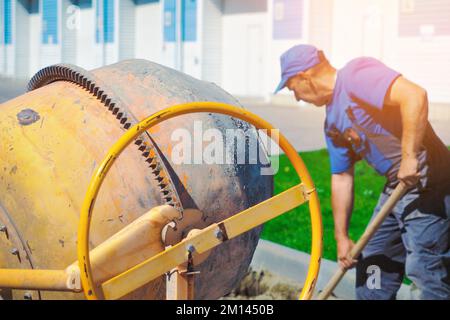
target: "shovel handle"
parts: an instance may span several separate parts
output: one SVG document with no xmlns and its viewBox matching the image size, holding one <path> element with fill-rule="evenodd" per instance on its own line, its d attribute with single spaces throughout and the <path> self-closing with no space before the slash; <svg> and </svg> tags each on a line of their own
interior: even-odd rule
<svg viewBox="0 0 450 320">
<path fill-rule="evenodd" d="M 381 225 L 385 219 L 390 213 L 398 201 L 405 193 L 407 189 L 403 182 L 400 182 L 394 190 L 390 196 L 384 204 L 377 215 L 367 227 L 363 234 L 354 246 L 350 252 L 351 259 L 356 259 Z M 318 295 L 317 300 L 324 300 L 328 298 L 347 271 L 347 269 L 340 267 L 335 273 L 325 287 L 322 292 Z"/>
</svg>

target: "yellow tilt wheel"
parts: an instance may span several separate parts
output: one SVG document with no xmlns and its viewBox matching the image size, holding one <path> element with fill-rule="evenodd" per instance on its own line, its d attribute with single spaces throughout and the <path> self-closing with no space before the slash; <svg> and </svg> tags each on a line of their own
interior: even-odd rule
<svg viewBox="0 0 450 320">
<path fill-rule="evenodd" d="M 310 210 L 312 229 L 312 244 L 310 262 L 305 283 L 298 299 L 311 299 L 319 272 L 322 249 L 322 223 L 318 196 L 311 178 L 303 161 L 296 151 L 283 135 L 273 128 L 271 124 L 244 109 L 223 103 L 213 102 L 193 102 L 169 107 L 150 116 L 128 130 L 111 148 L 91 179 L 83 204 L 79 222 L 77 252 L 83 290 L 87 299 L 98 299 L 100 295 L 94 283 L 90 262 L 89 249 L 89 233 L 91 220 L 97 195 L 105 177 L 114 162 L 125 148 L 137 137 L 145 131 L 166 120 L 185 114 L 203 112 L 218 113 L 238 118 L 253 125 L 258 129 L 266 129 L 269 136 L 277 142 L 292 164 L 302 183 L 248 209 L 234 215 L 218 224 L 214 224 L 204 229 L 198 234 L 187 241 L 183 241 L 107 281 L 101 285 L 103 296 L 108 299 L 117 299 L 136 289 L 186 260 L 186 247 L 195 245 L 196 252 L 203 253 L 222 243 L 215 235 L 218 230 L 225 230 L 229 239 L 234 237 L 308 201 Z"/>
</svg>

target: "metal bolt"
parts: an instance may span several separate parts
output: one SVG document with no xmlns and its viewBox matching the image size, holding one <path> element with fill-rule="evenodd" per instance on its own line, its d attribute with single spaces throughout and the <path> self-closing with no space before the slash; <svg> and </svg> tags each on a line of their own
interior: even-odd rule
<svg viewBox="0 0 450 320">
<path fill-rule="evenodd" d="M 218 229 L 215 231 L 215 237 L 220 240 L 222 241 L 224 237 L 222 230 Z"/>
<path fill-rule="evenodd" d="M 33 298 L 32 293 L 28 292 L 24 294 L 24 299 L 27 300 L 33 300 Z"/>
<path fill-rule="evenodd" d="M 191 243 L 189 246 L 188 244 L 187 251 L 192 254 L 193 253 L 195 252 L 195 248 Z"/>
<path fill-rule="evenodd" d="M 11 254 L 16 255 L 20 263 L 21 263 L 21 259 L 19 250 L 17 248 L 13 248 L 11 251 Z"/>
</svg>

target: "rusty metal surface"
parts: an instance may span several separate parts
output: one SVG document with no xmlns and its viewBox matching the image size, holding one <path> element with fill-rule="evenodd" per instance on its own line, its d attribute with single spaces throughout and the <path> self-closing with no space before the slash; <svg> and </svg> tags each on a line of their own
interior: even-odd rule
<svg viewBox="0 0 450 320">
<path fill-rule="evenodd" d="M 0 268 L 2 268 L 33 269 L 34 267 L 31 251 L 27 243 L 17 229 L 13 221 L 8 213 L 0 202 Z M 13 290 L 6 294 L 6 288 L 3 294 L 10 295 L 10 298 L 18 300 L 22 299 L 35 300 L 41 300 L 41 295 L 39 291 L 25 290 Z"/>
<path fill-rule="evenodd" d="M 28 85 L 28 90 L 31 91 L 57 81 L 67 81 L 78 85 L 93 95 L 116 117 L 123 129 L 127 129 L 138 122 L 136 118 L 122 101 L 120 95 L 115 94 L 106 83 L 88 71 L 76 66 L 65 64 L 59 64 L 44 68 L 37 73 L 30 81 Z M 136 139 L 135 144 L 148 164 L 157 181 L 164 202 L 175 207 L 180 210 L 182 209 L 178 194 L 174 187 L 173 183 L 168 175 L 164 174 L 167 170 L 164 163 L 161 162 L 160 157 L 151 136 L 147 133 Z M 27 108 L 28 114 L 33 111 Z M 36 113 L 32 114 L 36 117 Z"/>
<path fill-rule="evenodd" d="M 53 73 L 46 69 L 30 85 L 32 91 L 0 106 L 0 129 L 5 156 L 0 159 L 0 200 L 8 211 L 26 241 L 30 243 L 37 268 L 63 268 L 76 259 L 75 242 L 79 209 L 90 178 L 96 165 L 102 158 L 106 151 L 131 123 L 168 106 L 189 101 L 218 101 L 239 105 L 235 99 L 214 84 L 201 81 L 166 67 L 143 60 L 130 60 L 88 72 L 68 66 L 58 66 Z M 139 153 L 131 146 L 124 152 L 106 180 L 99 195 L 91 231 L 92 247 L 97 245 L 151 208 L 167 201 L 180 204 L 181 209 L 193 208 L 203 212 L 205 221 L 218 222 L 270 197 L 273 192 L 273 177 L 260 175 L 261 164 L 174 164 L 171 159 L 173 143 L 170 139 L 173 130 L 183 128 L 193 133 L 195 121 L 202 121 L 203 130 L 214 128 L 225 134 L 226 129 L 241 128 L 247 137 L 255 137 L 256 131 L 252 126 L 227 116 L 211 114 L 185 115 L 162 123 L 150 131 L 146 139 L 150 139 L 154 150 L 142 149 L 142 142 L 138 145 Z M 256 228 L 214 249 L 206 261 L 195 268 L 201 273 L 195 276 L 195 299 L 216 299 L 231 291 L 245 274 L 252 258 L 262 228 Z M 149 292 L 145 286 L 127 297 L 135 299 L 152 298 L 163 299 L 166 287 L 161 283 L 159 292 Z M 26 109 L 31 109 L 39 115 L 39 120 L 25 127 L 18 122 L 17 114 Z M 43 298 L 81 298 L 76 294 L 45 294 Z M 158 191 L 167 187 L 154 177 L 165 176 L 172 185 L 163 191 L 163 199 Z M 159 161 L 162 166 L 154 166 L 154 160 L 144 161 L 150 157 Z M 177 193 L 169 200 L 164 198 L 173 190 Z M 15 166 L 15 174 L 10 173 Z"/>
<path fill-rule="evenodd" d="M 80 208 L 92 173 L 108 149 L 123 133 L 114 116 L 94 97 L 74 84 L 66 82 L 55 82 L 1 105 L 0 120 L 0 130 L 2 146 L 0 162 L 0 201 L 11 217 L 17 229 L 28 244 L 36 269 L 63 269 L 76 260 L 76 241 Z M 156 183 L 143 158 L 134 148 L 128 148 L 107 178 L 98 199 L 93 225 L 91 247 L 93 248 L 156 205 L 162 202 Z M 22 126 L 15 115 L 25 108 L 30 108 L 39 114 L 41 120 L 30 125 Z M 69 299 L 83 298 L 82 294 L 42 292 L 42 298 Z M 139 298 L 164 298 L 164 279 L 160 279 L 162 283 L 158 292 L 140 292 Z"/>
</svg>

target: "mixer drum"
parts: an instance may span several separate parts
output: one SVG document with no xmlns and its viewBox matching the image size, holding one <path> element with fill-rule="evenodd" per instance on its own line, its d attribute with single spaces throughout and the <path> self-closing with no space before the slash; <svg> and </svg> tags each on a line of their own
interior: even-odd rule
<svg viewBox="0 0 450 320">
<path fill-rule="evenodd" d="M 63 269 L 76 260 L 77 231 L 80 208 L 92 174 L 110 147 L 129 127 L 153 113 L 173 105 L 195 101 L 215 101 L 239 105 L 233 97 L 214 84 L 201 81 L 169 68 L 143 60 L 128 60 L 88 72 L 72 65 L 57 65 L 43 69 L 30 81 L 28 93 L 0 105 L 0 225 L 4 226 L 0 239 L 0 268 Z M 218 129 L 224 137 L 227 129 L 241 129 L 244 134 L 240 141 L 257 141 L 259 148 L 263 148 L 253 126 L 225 115 L 198 113 L 178 117 L 159 124 L 128 147 L 113 166 L 104 182 L 97 200 L 91 228 L 90 245 L 92 249 L 154 206 L 168 203 L 179 209 L 195 208 L 202 211 L 204 222 L 215 223 L 271 197 L 273 193 L 273 175 L 261 175 L 262 165 L 268 162 L 266 153 L 254 164 L 237 164 L 234 148 L 225 148 L 223 158 L 234 159 L 235 163 L 173 163 L 172 158 L 175 132 L 188 132 L 192 140 L 199 139 L 196 130 Z M 195 268 L 201 272 L 195 276 L 194 299 L 216 299 L 230 292 L 246 273 L 259 238 L 261 228 L 256 228 L 213 249 L 207 259 Z M 3 290 L 0 294 L 5 298 L 26 298 L 76 299 L 83 298 L 82 294 L 56 292 L 11 291 Z M 165 277 L 161 277 L 125 297 L 129 299 L 165 299 Z"/>
</svg>

